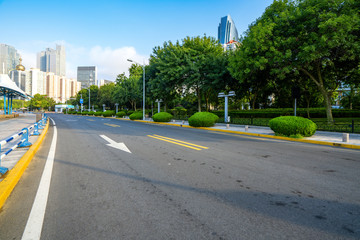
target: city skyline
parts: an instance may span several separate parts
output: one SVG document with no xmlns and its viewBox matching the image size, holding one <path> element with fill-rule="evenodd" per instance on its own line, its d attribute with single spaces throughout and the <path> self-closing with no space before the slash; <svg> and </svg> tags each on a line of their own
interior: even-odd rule
<svg viewBox="0 0 360 240">
<path fill-rule="evenodd" d="M 109 79 L 115 81 L 116 75 L 124 72 L 128 75 L 128 69 L 131 64 L 125 60 L 129 58 L 142 63 L 147 63 L 154 47 L 160 46 L 167 41 L 180 41 L 188 36 L 192 37 L 205 35 L 217 38 L 217 30 L 221 18 L 229 14 L 235 22 L 240 36 L 247 30 L 249 24 L 256 20 L 273 1 L 268 0 L 240 1 L 220 5 L 218 1 L 155 1 L 148 2 L 140 1 L 133 3 L 122 1 L 109 1 L 99 4 L 82 1 L 71 2 L 67 1 L 33 1 L 29 2 L 24 0 L 16 1 L 2 0 L 0 4 L 0 17 L 1 27 L 2 43 L 13 46 L 22 56 L 24 66 L 28 69 L 36 67 L 36 54 L 47 48 L 52 48 L 57 44 L 66 46 L 66 67 L 67 77 L 76 78 L 78 66 L 98 66 L 98 79 Z M 81 11 L 86 5 L 86 11 Z"/>
</svg>

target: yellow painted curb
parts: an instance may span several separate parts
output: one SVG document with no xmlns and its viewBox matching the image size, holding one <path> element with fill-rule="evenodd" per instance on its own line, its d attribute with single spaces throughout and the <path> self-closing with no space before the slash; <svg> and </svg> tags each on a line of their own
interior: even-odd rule
<svg viewBox="0 0 360 240">
<path fill-rule="evenodd" d="M 24 172 L 36 153 L 44 139 L 48 130 L 49 124 L 49 120 L 46 126 L 37 140 L 21 158 L 18 162 L 14 167 L 14 168 L 9 171 L 5 177 L 0 183 L 0 210 L 18 182 Z"/>
<path fill-rule="evenodd" d="M 154 124 L 158 124 L 182 127 L 200 129 L 212 131 L 215 131 L 229 133 L 244 135 L 247 135 L 259 137 L 269 138 L 288 141 L 293 141 L 297 142 L 310 143 L 314 144 L 331 146 L 347 148 L 354 149 L 360 149 L 360 145 L 345 144 L 341 143 L 337 143 L 322 141 L 306 139 L 300 139 L 292 138 L 262 134 L 252 133 L 237 131 L 210 128 L 202 127 L 192 127 L 187 125 L 183 125 L 168 123 L 157 122 L 153 122 L 141 120 L 134 120 L 134 121 Z M 124 119 L 118 119 L 121 120 L 126 120 Z"/>
</svg>

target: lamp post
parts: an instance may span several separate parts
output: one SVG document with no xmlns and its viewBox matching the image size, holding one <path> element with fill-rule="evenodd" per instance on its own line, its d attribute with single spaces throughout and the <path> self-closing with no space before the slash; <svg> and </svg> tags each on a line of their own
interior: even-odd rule
<svg viewBox="0 0 360 240">
<path fill-rule="evenodd" d="M 116 108 L 116 115 L 118 113 L 118 109 L 119 103 L 117 103 L 115 104 Z"/>
<path fill-rule="evenodd" d="M 105 106 L 107 105 L 103 104 L 102 107 L 103 105 L 103 112 L 105 112 Z"/>
<path fill-rule="evenodd" d="M 160 103 L 164 101 L 161 99 L 157 99 L 154 101 L 158 103 L 158 113 L 160 113 Z"/>
<path fill-rule="evenodd" d="M 234 91 L 230 91 L 228 95 L 226 95 L 222 92 L 218 94 L 218 97 L 224 97 L 225 99 L 225 110 L 224 119 L 225 123 L 229 122 L 228 119 L 228 97 L 230 96 L 234 96 L 236 95 Z"/>
<path fill-rule="evenodd" d="M 135 63 L 141 66 L 142 66 L 143 70 L 143 120 L 145 120 L 145 64 L 143 64 L 137 63 L 137 62 L 130 59 L 127 59 L 127 61 Z"/>
<path fill-rule="evenodd" d="M 89 81 L 89 90 L 88 88 L 89 92 L 89 111 L 88 109 L 89 113 L 91 110 L 90 97 L 90 89 L 92 77 L 92 74 L 90 74 Z"/>
</svg>

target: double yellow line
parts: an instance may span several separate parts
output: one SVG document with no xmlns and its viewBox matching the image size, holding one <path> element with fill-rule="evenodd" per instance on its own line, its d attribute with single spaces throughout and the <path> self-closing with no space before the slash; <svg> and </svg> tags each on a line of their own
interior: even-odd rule
<svg viewBox="0 0 360 240">
<path fill-rule="evenodd" d="M 186 142 L 171 138 L 169 138 L 162 136 L 154 134 L 152 135 L 146 135 L 149 137 L 171 143 L 185 147 L 196 150 L 208 149 L 208 147 L 206 147 L 190 143 Z"/>
</svg>

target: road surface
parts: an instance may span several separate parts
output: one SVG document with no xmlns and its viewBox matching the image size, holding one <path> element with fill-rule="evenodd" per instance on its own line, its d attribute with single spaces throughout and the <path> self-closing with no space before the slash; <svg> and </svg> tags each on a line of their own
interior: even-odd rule
<svg viewBox="0 0 360 240">
<path fill-rule="evenodd" d="M 39 231 L 42 239 L 360 239 L 360 151 L 317 145 L 284 141 L 170 126 L 149 124 L 115 119 L 57 114 L 49 114 L 56 126 L 52 122 L 43 145 L 6 203 L 0 211 L 0 239 L 26 239 L 29 233 Z M 43 172 L 48 172 L 49 191 L 41 194 L 46 201 L 36 206 L 35 199 Z M 51 162 L 51 146 L 56 135 L 56 147 L 53 158 L 53 166 L 44 168 L 46 161 Z M 31 210 L 44 208 L 44 213 L 34 214 L 28 221 Z"/>
</svg>

